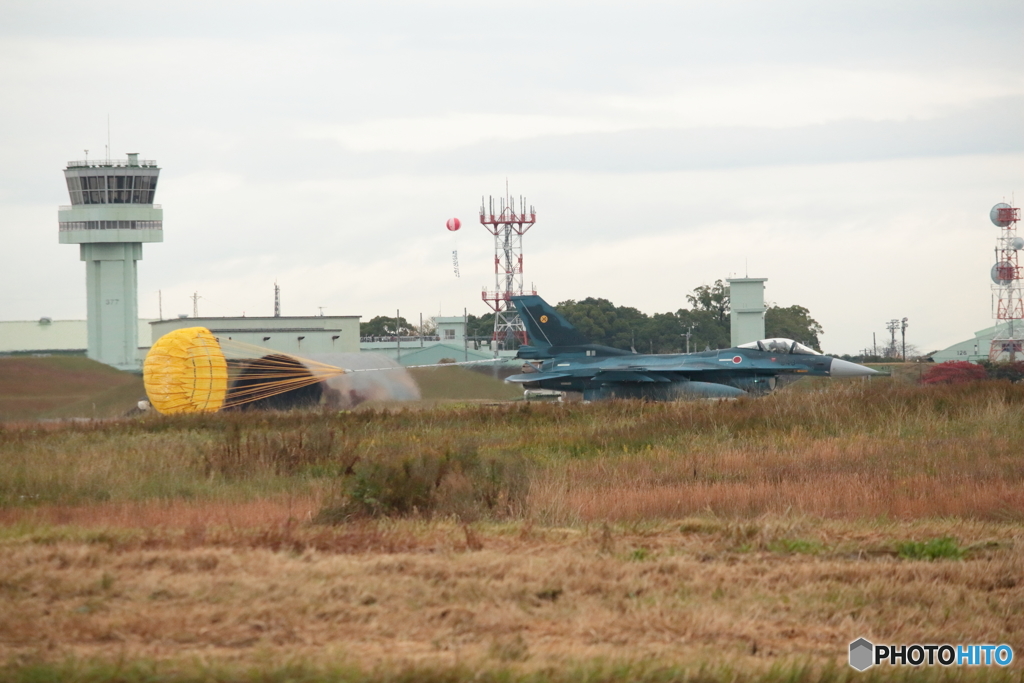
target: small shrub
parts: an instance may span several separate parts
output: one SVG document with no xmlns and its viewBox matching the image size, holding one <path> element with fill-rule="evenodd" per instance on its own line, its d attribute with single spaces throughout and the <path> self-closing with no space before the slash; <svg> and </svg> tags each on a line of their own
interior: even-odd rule
<svg viewBox="0 0 1024 683">
<path fill-rule="evenodd" d="M 481 517 L 497 518 L 515 516 L 523 511 L 529 484 L 526 462 L 520 457 L 509 454 L 499 457 L 481 458 L 475 445 L 438 452 L 427 450 L 417 453 L 381 452 L 372 459 L 360 459 L 343 473 L 337 498 L 322 509 L 317 516 L 318 522 L 337 523 L 356 517 L 453 515 L 464 521 L 472 521 Z"/>
<path fill-rule="evenodd" d="M 988 375 L 984 367 L 977 364 L 965 361 L 949 361 L 932 366 L 922 375 L 921 382 L 925 384 L 962 384 L 986 379 Z"/>
<path fill-rule="evenodd" d="M 917 560 L 924 559 L 930 560 L 945 559 L 961 559 L 965 552 L 953 537 L 944 537 L 923 542 L 911 541 L 904 542 L 897 545 L 897 551 L 900 558 Z"/>
<path fill-rule="evenodd" d="M 1019 382 L 1024 380 L 1024 361 L 1015 361 L 1017 362 L 986 363 L 980 364 L 986 369 L 987 375 L 990 379 L 1005 380 L 1012 382 Z"/>
</svg>

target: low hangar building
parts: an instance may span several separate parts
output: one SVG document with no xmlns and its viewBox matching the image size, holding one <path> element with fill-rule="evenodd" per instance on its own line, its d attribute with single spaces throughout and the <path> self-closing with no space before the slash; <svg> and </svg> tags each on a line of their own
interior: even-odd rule
<svg viewBox="0 0 1024 683">
<path fill-rule="evenodd" d="M 161 320 L 150 323 L 154 342 L 166 333 L 177 329 L 200 326 L 208 329 L 216 336 L 298 356 L 345 352 L 358 352 L 360 348 L 359 326 L 360 316 L 327 316 L 281 317 L 190 317 Z"/>
</svg>

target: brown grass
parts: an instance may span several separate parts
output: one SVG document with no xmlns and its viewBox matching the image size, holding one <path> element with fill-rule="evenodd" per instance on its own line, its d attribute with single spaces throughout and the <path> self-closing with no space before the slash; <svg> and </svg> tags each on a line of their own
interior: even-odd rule
<svg viewBox="0 0 1024 683">
<path fill-rule="evenodd" d="M 754 401 L 657 404 L 458 406 L 342 413 L 235 414 L 50 425 L 0 425 L 0 660 L 58 662 L 69 656 L 107 661 L 198 661 L 261 669 L 297 660 L 386 668 L 465 665 L 474 670 L 564 671 L 578 662 L 733 663 L 739 672 L 763 671 L 779 661 L 843 665 L 847 643 L 860 636 L 881 641 L 1024 644 L 1024 386 L 993 382 L 963 387 L 918 387 L 891 381 L 811 387 Z M 481 458 L 529 462 L 530 493 L 519 516 L 467 525 L 458 519 L 424 515 L 327 526 L 308 522 L 334 496 L 347 464 L 419 453 L 473 452 Z M 951 551 L 934 562 L 909 559 L 905 547 L 941 539 Z"/>
<path fill-rule="evenodd" d="M 1021 482 L 1002 478 L 996 458 L 980 462 L 965 451 L 961 460 L 943 459 L 942 471 L 894 472 L 911 467 L 899 449 L 890 449 L 891 457 L 901 459 L 901 467 L 879 466 L 881 443 L 871 442 L 857 444 L 836 440 L 823 440 L 784 450 L 727 450 L 686 457 L 664 448 L 614 460 L 574 461 L 554 469 L 551 475 L 534 483 L 529 506 L 538 517 L 564 521 L 633 520 L 681 517 L 704 512 L 743 517 L 791 512 L 838 519 L 957 517 L 997 520 L 1024 519 L 1024 487 Z"/>
<path fill-rule="evenodd" d="M 977 523 L 936 523 L 872 528 L 791 518 L 766 518 L 744 525 L 704 517 L 642 530 L 537 529 L 529 526 L 476 528 L 473 552 L 460 525 L 407 522 L 323 530 L 296 530 L 293 536 L 349 538 L 347 545 L 272 546 L 257 541 L 282 531 L 264 528 L 263 535 L 208 528 L 202 542 L 174 532 L 148 532 L 149 544 L 117 543 L 110 534 L 75 540 L 42 534 L 33 542 L 7 541 L 0 556 L 0 656 L 54 661 L 67 657 L 186 659 L 248 663 L 299 659 L 352 662 L 365 667 L 469 663 L 475 666 L 516 665 L 532 669 L 589 660 L 729 661 L 754 670 L 792 658 L 841 663 L 847 643 L 860 635 L 883 642 L 1020 642 L 1024 634 L 1024 558 L 1018 530 Z M 909 562 L 891 556 L 891 537 L 954 535 L 974 549 L 965 561 Z M 813 538 L 825 550 L 811 555 L 766 550 L 779 538 Z M 387 549 L 374 546 L 381 535 L 418 540 L 412 546 Z"/>
<path fill-rule="evenodd" d="M 199 501 L 161 500 L 118 502 L 87 505 L 48 505 L 0 509 L 0 526 L 19 526 L 28 528 L 65 525 L 86 529 L 187 529 L 201 527 L 254 528 L 308 521 L 320 506 L 320 499 L 310 496 L 303 496 L 233 502 L 210 500 Z"/>
<path fill-rule="evenodd" d="M 141 376 L 120 371 L 84 357 L 74 356 L 54 356 L 50 357 L 14 357 L 0 358 L 0 420 L 69 417 L 104 417 L 119 416 L 135 406 L 139 399 L 146 396 Z"/>
</svg>

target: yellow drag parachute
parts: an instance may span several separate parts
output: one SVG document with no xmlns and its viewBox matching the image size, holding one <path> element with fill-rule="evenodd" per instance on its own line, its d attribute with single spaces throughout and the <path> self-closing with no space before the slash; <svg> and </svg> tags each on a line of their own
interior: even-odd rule
<svg viewBox="0 0 1024 683">
<path fill-rule="evenodd" d="M 349 409 L 364 401 L 383 400 L 415 400 L 420 398 L 419 389 L 405 368 L 391 359 L 374 354 L 354 353 L 320 355 L 321 360 L 314 360 L 214 335 L 205 327 L 192 327 L 173 331 L 161 337 L 151 348 L 144 362 L 143 373 L 145 387 L 151 406 L 162 414 L 213 412 L 248 404 L 254 407 L 285 409 L 302 405 L 318 405 L 335 409 Z M 458 364 L 467 365 L 494 361 L 488 360 Z"/>
<path fill-rule="evenodd" d="M 151 405 L 162 414 L 213 412 L 223 408 L 228 390 L 228 363 L 217 340 L 205 327 L 194 327 L 176 330 L 161 337 L 151 348 L 144 362 L 143 374 L 145 387 Z"/>
<path fill-rule="evenodd" d="M 404 370 L 400 367 L 348 370 L 334 365 L 215 336 L 205 327 L 193 327 L 173 331 L 161 337 L 150 349 L 143 366 L 144 383 L 151 405 L 162 414 L 209 412 L 250 404 L 268 407 L 278 407 L 302 403 L 318 403 L 327 393 L 328 403 L 346 405 L 373 397 L 375 392 L 367 391 L 366 382 L 351 381 L 331 388 L 326 382 L 352 372 L 377 374 L 377 370 Z M 382 384 L 383 380 L 367 378 L 371 385 Z"/>
</svg>

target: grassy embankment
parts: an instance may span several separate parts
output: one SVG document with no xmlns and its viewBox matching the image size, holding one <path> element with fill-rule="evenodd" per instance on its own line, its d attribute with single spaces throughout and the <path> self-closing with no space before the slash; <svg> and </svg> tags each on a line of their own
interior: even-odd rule
<svg viewBox="0 0 1024 683">
<path fill-rule="evenodd" d="M 447 406 L 394 412 L 244 414 L 0 428 L 0 525 L 0 654 L 14 662 L 3 674 L 13 678 L 58 671 L 65 657 L 77 658 L 62 672 L 102 676 L 111 661 L 141 666 L 132 681 L 155 671 L 190 676 L 241 676 L 252 667 L 279 672 L 292 663 L 302 675 L 384 679 L 401 674 L 452 681 L 483 670 L 567 681 L 568 671 L 604 671 L 599 680 L 664 679 L 704 671 L 702 680 L 846 680 L 845 644 L 862 635 L 878 642 L 1007 642 L 1024 650 L 1024 433 L 1020 428 L 1024 387 L 995 383 L 958 387 L 912 387 L 889 382 L 850 382 L 818 391 L 788 391 L 760 400 L 669 404 Z M 313 524 L 318 511 L 361 489 L 343 486 L 371 462 L 415 466 L 450 454 L 495 468 L 482 471 L 528 479 L 528 493 L 488 507 L 449 508 L 441 498 L 436 516 Z M 436 490 L 465 492 L 465 475 L 453 470 Z M 999 672 L 975 669 L 971 677 L 999 676 Z"/>
<path fill-rule="evenodd" d="M 141 376 L 123 372 L 81 356 L 65 356 L 56 355 L 44 357 L 13 356 L 0 358 L 0 420 L 79 417 L 100 418 L 120 416 L 136 405 L 139 399 L 146 397 Z"/>
</svg>

